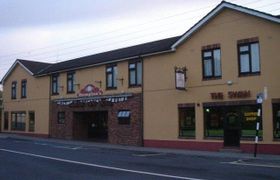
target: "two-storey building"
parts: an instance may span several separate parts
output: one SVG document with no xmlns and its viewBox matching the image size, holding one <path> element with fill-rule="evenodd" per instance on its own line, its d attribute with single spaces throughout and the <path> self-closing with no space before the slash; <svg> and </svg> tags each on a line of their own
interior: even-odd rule
<svg viewBox="0 0 280 180">
<path fill-rule="evenodd" d="M 189 30 L 181 36 L 111 51 L 54 64 L 48 64 L 29 61 L 17 60 L 2 80 L 4 87 L 4 109 L 2 130 L 6 132 L 24 132 L 28 134 L 33 123 L 33 134 L 43 134 L 51 137 L 73 139 L 90 139 L 96 141 L 107 141 L 108 143 L 205 150 L 218 150 L 229 147 L 238 148 L 246 152 L 253 151 L 255 140 L 257 122 L 259 122 L 259 152 L 280 154 L 280 87 L 278 82 L 280 65 L 278 61 L 277 52 L 280 46 L 280 21 L 279 17 L 257 11 L 226 2 L 222 2 Z M 258 95 L 259 101 L 255 101 Z M 26 98 L 22 97 L 25 92 Z"/>
</svg>

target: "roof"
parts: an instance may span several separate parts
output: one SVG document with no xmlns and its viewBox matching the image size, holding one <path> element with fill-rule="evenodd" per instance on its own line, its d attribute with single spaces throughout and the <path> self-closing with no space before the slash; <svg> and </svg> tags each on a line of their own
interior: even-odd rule
<svg viewBox="0 0 280 180">
<path fill-rule="evenodd" d="M 181 36 L 181 38 L 172 45 L 172 49 L 174 49 L 174 50 L 194 33 L 200 29 L 201 27 L 207 23 L 217 15 L 223 10 L 226 8 L 229 9 L 237 11 L 251 15 L 268 20 L 276 23 L 280 23 L 280 19 L 279 16 L 276 16 L 262 12 L 252 9 L 234 4 L 224 1 L 223 1 L 218 5 L 204 17 L 199 21 L 192 27 L 186 32 Z"/>
<path fill-rule="evenodd" d="M 18 63 L 19 62 L 26 68 L 30 71 L 33 73 L 31 74 L 36 74 L 53 64 L 49 63 L 46 63 L 33 61 L 27 60 L 18 59 Z"/>
<path fill-rule="evenodd" d="M 0 83 L 1 85 L 9 75 L 14 69 L 17 66 L 15 65 L 19 65 L 28 72 L 32 76 L 38 73 L 52 64 L 48 63 L 39 62 L 26 60 L 18 59 L 14 62 L 14 63 L 9 69 L 2 79 Z"/>
<path fill-rule="evenodd" d="M 171 49 L 172 44 L 173 44 L 181 37 L 180 36 L 174 37 L 166 39 L 156 41 L 142 44 L 124 48 L 110 51 L 92 55 L 78 58 L 71 60 L 58 63 L 52 65 L 45 69 L 36 75 L 42 75 L 63 71 L 67 71 L 96 65 L 105 64 L 131 59 L 138 58 L 141 56 L 153 55 L 152 54 L 161 52 L 170 51 Z"/>
</svg>

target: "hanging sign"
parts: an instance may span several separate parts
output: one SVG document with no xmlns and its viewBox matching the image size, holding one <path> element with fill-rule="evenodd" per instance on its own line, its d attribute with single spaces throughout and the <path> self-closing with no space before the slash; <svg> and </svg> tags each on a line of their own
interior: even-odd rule
<svg viewBox="0 0 280 180">
<path fill-rule="evenodd" d="M 185 90 L 186 88 L 186 79 L 187 81 L 186 72 L 186 67 L 181 68 L 177 67 L 175 67 L 175 83 L 176 89 L 181 90 Z"/>
<path fill-rule="evenodd" d="M 81 96 L 91 96 L 102 95 L 103 93 L 103 91 L 97 87 L 91 84 L 86 85 L 82 90 L 81 88 L 81 91 L 76 95 L 80 97 Z"/>
</svg>

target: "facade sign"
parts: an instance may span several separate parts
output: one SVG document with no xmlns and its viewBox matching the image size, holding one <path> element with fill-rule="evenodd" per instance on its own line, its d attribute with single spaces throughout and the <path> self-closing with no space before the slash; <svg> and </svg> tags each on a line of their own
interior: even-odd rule
<svg viewBox="0 0 280 180">
<path fill-rule="evenodd" d="M 183 90 L 187 89 L 186 88 L 186 67 L 181 68 L 177 67 L 175 67 L 175 83 L 176 89 Z"/>
<path fill-rule="evenodd" d="M 91 84 L 86 85 L 82 90 L 81 88 L 81 91 L 76 95 L 80 97 L 83 96 L 93 96 L 102 95 L 103 93 L 103 91 L 97 87 Z"/>
<path fill-rule="evenodd" d="M 245 90 L 241 91 L 229 91 L 227 94 L 229 99 L 247 98 L 251 97 L 251 92 L 248 90 Z M 224 95 L 223 92 L 212 92 L 214 93 L 210 93 L 211 99 L 220 100 L 224 99 Z"/>
</svg>

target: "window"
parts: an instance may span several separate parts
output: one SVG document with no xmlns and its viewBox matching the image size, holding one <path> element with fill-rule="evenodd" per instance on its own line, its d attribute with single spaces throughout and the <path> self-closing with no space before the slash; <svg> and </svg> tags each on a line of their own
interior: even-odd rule
<svg viewBox="0 0 280 180">
<path fill-rule="evenodd" d="M 117 66 L 115 65 L 110 65 L 112 66 L 107 66 L 106 71 L 106 88 L 109 89 L 116 89 L 117 87 Z"/>
<path fill-rule="evenodd" d="M 67 73 L 67 93 L 75 93 L 74 82 L 74 77 L 75 73 L 74 72 L 71 72 Z"/>
<path fill-rule="evenodd" d="M 221 52 L 220 48 L 212 49 L 204 50 L 202 51 L 203 63 L 203 77 L 204 79 L 213 78 L 220 78 L 221 76 Z"/>
<path fill-rule="evenodd" d="M 259 44 L 258 42 L 254 42 L 252 43 L 238 44 L 239 63 L 239 75 L 258 74 L 260 73 L 260 63 L 259 48 Z"/>
<path fill-rule="evenodd" d="M 8 112 L 4 112 L 4 130 L 8 130 L 9 126 L 9 113 Z"/>
<path fill-rule="evenodd" d="M 17 87 L 17 83 L 15 80 L 13 83 L 12 81 L 11 93 L 11 97 L 12 99 L 16 99 L 16 96 L 17 92 L 16 91 Z"/>
<path fill-rule="evenodd" d="M 130 124 L 130 120 L 131 112 L 127 110 L 120 110 L 118 113 L 117 118 L 118 116 L 118 123 L 120 124 L 124 124 L 122 125 L 126 124 L 126 125 Z"/>
<path fill-rule="evenodd" d="M 141 86 L 142 82 L 142 62 L 140 61 L 136 61 L 138 62 L 129 63 L 129 85 L 130 87 L 137 86 Z"/>
<path fill-rule="evenodd" d="M 26 90 L 27 80 L 22 80 L 21 83 L 21 98 L 26 98 Z"/>
<path fill-rule="evenodd" d="M 58 112 L 58 116 L 57 123 L 60 124 L 65 124 L 65 112 Z"/>
<path fill-rule="evenodd" d="M 59 85 L 58 84 L 58 76 L 59 78 L 58 74 L 54 74 L 56 75 L 52 75 L 51 80 L 52 84 L 51 89 L 52 87 L 52 95 L 58 95 L 59 94 L 58 89 Z"/>
<path fill-rule="evenodd" d="M 273 106 L 273 135 L 274 139 L 280 139 L 280 103 L 274 103 Z"/>
<path fill-rule="evenodd" d="M 186 107 L 184 108 L 179 108 L 179 137 L 195 137 L 195 107 Z"/>
<path fill-rule="evenodd" d="M 205 137 L 223 137 L 224 133 L 224 122 L 228 116 L 228 115 L 233 114 L 237 115 L 239 118 L 240 122 L 237 122 L 239 125 L 241 136 L 241 138 L 249 138 L 253 139 L 255 137 L 256 133 L 256 122 L 260 117 L 257 116 L 258 108 L 261 108 L 257 105 L 243 105 L 235 106 L 237 105 L 233 106 L 222 106 L 204 107 L 204 111 L 205 131 Z M 259 137 L 262 137 L 262 121 L 260 118 L 260 124 Z"/>
<path fill-rule="evenodd" d="M 11 116 L 12 114 L 11 128 L 12 130 L 25 131 L 25 116 L 26 116 L 25 112 L 20 112 L 22 113 L 12 113 Z"/>
<path fill-rule="evenodd" d="M 33 112 L 29 112 L 29 132 L 34 132 L 35 128 L 35 113 Z"/>
</svg>

